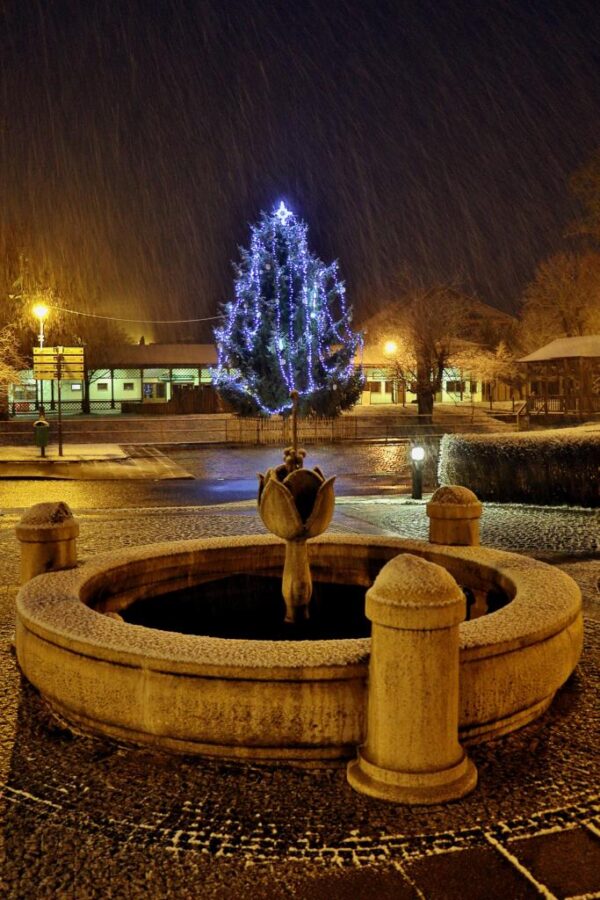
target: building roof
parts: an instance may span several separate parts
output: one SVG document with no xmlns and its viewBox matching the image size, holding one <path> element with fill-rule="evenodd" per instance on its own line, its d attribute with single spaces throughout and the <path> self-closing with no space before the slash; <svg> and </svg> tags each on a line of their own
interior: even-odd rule
<svg viewBox="0 0 600 900">
<path fill-rule="evenodd" d="M 103 367 L 110 368 L 161 367 L 198 367 L 217 364 L 217 352 L 214 344 L 157 344 L 126 344 L 106 347 L 102 356 Z"/>
<path fill-rule="evenodd" d="M 600 335 L 586 335 L 574 337 L 568 337 L 556 339 L 525 357 L 518 361 L 524 363 L 570 358 L 600 358 Z"/>
</svg>

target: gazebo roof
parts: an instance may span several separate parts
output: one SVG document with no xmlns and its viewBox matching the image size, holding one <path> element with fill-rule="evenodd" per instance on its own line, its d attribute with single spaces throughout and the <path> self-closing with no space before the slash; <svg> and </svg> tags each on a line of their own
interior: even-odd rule
<svg viewBox="0 0 600 900">
<path fill-rule="evenodd" d="M 522 363 L 538 362 L 568 358 L 600 358 L 600 335 L 586 335 L 582 336 L 559 338 L 542 347 L 518 361 Z"/>
</svg>

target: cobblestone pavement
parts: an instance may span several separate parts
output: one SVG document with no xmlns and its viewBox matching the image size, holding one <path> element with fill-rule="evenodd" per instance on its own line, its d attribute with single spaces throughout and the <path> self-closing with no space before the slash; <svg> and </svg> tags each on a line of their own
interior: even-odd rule
<svg viewBox="0 0 600 900">
<path fill-rule="evenodd" d="M 599 515 L 585 510 L 487 506 L 483 524 L 483 543 L 540 555 L 572 574 L 583 588 L 586 607 L 586 646 L 581 664 L 546 715 L 520 732 L 469 749 L 481 778 L 475 792 L 460 802 L 424 808 L 391 806 L 356 794 L 347 786 L 343 767 L 306 769 L 178 758 L 131 748 L 110 740 L 75 734 L 50 715 L 38 695 L 20 679 L 10 648 L 17 569 L 14 514 L 0 517 L 0 562 L 6 583 L 0 591 L 0 782 L 5 786 L 2 812 L 3 896 L 14 898 L 194 897 L 221 898 L 446 898 L 600 897 L 600 808 L 597 801 L 599 725 L 600 595 Z M 81 515 L 80 558 L 118 546 L 205 535 L 263 531 L 250 504 L 216 508 L 101 511 Z M 408 501 L 349 499 L 338 501 L 334 529 L 426 536 L 424 505 Z"/>
</svg>

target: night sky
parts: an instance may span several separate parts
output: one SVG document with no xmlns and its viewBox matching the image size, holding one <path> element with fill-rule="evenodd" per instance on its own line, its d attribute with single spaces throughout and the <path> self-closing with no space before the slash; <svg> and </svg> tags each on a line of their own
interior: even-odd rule
<svg viewBox="0 0 600 900">
<path fill-rule="evenodd" d="M 0 11 L 1 49 L 0 214 L 3 238 L 17 226 L 26 237 L 31 259 L 69 277 L 81 290 L 80 304 L 108 314 L 172 319 L 215 315 L 232 290 L 231 262 L 248 239 L 249 224 L 282 199 L 309 224 L 311 246 L 327 261 L 337 257 L 359 319 L 399 294 L 399 279 L 409 269 L 424 280 L 451 279 L 497 307 L 513 310 L 538 261 L 564 244 L 563 236 L 576 211 L 566 181 L 600 143 L 600 8 L 597 2 L 525 2 L 313 0 L 151 0 L 46 0 L 7 0 Z M 156 339 L 208 336 L 188 328 L 153 331 Z"/>
</svg>

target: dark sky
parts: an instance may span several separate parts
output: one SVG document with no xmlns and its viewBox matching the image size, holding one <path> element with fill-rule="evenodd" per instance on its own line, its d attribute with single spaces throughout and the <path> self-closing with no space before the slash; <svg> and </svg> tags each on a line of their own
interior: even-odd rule
<svg viewBox="0 0 600 900">
<path fill-rule="evenodd" d="M 309 224 L 312 247 L 327 261 L 337 256 L 359 318 L 394 296 L 399 273 L 409 267 L 424 279 L 457 279 L 489 303 L 512 310 L 537 261 L 561 245 L 566 225 L 576 211 L 565 180 L 600 143 L 600 7 L 597 2 L 426 0 L 369 3 L 364 0 L 116 0 L 4 0 L 1 13 L 0 215 L 4 234 L 16 224 L 28 235 L 32 256 L 84 284 L 84 300 L 107 314 L 171 318 L 212 315 L 232 291 L 231 261 L 248 238 L 248 225 L 282 198 Z"/>
</svg>

